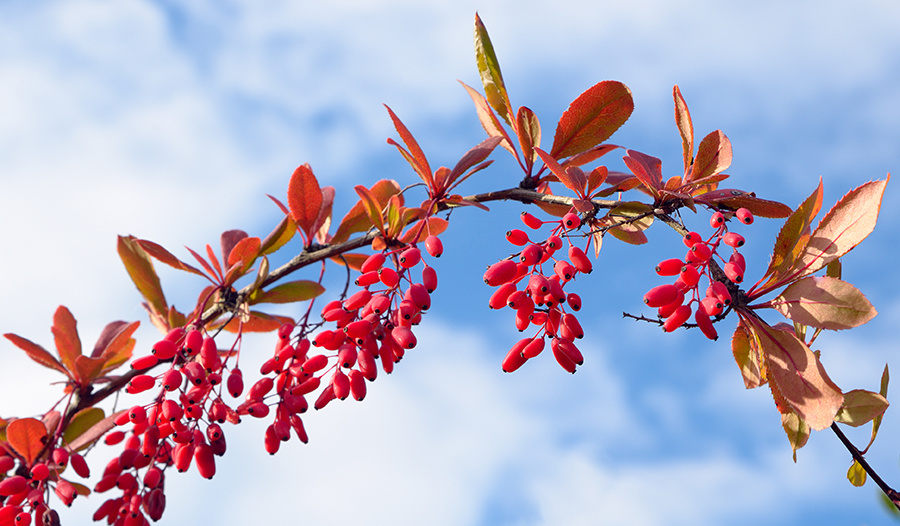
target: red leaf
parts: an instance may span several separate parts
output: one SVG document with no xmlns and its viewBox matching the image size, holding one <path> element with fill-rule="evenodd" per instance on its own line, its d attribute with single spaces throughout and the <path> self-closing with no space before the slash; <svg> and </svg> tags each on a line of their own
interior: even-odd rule
<svg viewBox="0 0 900 526">
<path fill-rule="evenodd" d="M 222 233 L 220 237 L 221 255 L 223 262 L 226 262 L 227 266 L 231 266 L 234 263 L 230 261 L 230 256 L 235 246 L 242 240 L 248 237 L 248 235 L 245 231 L 239 230 L 230 230 Z"/>
<path fill-rule="evenodd" d="M 86 356 L 78 356 L 75 361 L 74 368 L 79 385 L 85 386 L 91 384 L 100 374 L 106 362 L 104 358 L 93 358 Z"/>
<path fill-rule="evenodd" d="M 164 248 L 156 243 L 147 240 L 135 239 L 136 243 L 150 256 L 165 264 L 177 269 L 187 271 L 208 278 L 204 273 L 194 267 L 183 262 L 177 258 Z"/>
<path fill-rule="evenodd" d="M 43 347 L 17 335 L 11 333 L 7 333 L 3 335 L 15 345 L 26 352 L 29 357 L 36 362 L 48 368 L 56 370 L 66 375 L 71 377 L 71 375 L 62 364 L 47 351 Z"/>
<path fill-rule="evenodd" d="M 483 141 L 471 149 L 463 155 L 442 183 L 434 184 L 440 188 L 447 189 L 451 188 L 454 182 L 467 170 L 478 163 L 482 161 L 490 155 L 502 138 L 492 137 Z"/>
<path fill-rule="evenodd" d="M 551 156 L 539 148 L 534 148 L 534 152 L 539 156 L 544 163 L 557 178 L 568 188 L 582 198 L 586 198 L 585 190 L 586 178 L 581 170 L 576 166 L 572 166 L 568 168 L 564 168 Z"/>
<path fill-rule="evenodd" d="M 6 432 L 7 442 L 13 449 L 17 453 L 25 460 L 25 465 L 30 467 L 37 458 L 37 455 L 43 450 L 47 436 L 47 431 L 44 424 L 39 420 L 32 418 L 23 418 L 12 421 L 7 425 Z"/>
<path fill-rule="evenodd" d="M 239 263 L 246 269 L 253 263 L 258 256 L 261 245 L 261 240 L 257 237 L 245 237 L 232 247 L 227 260 L 229 267 Z"/>
<path fill-rule="evenodd" d="M 432 172 L 428 162 L 423 152 L 417 142 L 407 128 L 391 109 L 386 104 L 385 106 L 401 139 L 409 150 L 411 157 L 407 155 L 403 148 L 394 141 L 388 138 L 388 142 L 396 146 L 423 180 L 430 188 L 433 186 L 432 177 Z"/>
<path fill-rule="evenodd" d="M 206 250 L 209 261 L 214 267 L 216 271 L 216 276 L 218 276 L 220 281 L 224 278 L 223 272 L 218 258 L 213 250 L 209 244 L 206 245 Z"/>
<path fill-rule="evenodd" d="M 51 329 L 54 335 L 55 344 L 62 363 L 69 371 L 76 372 L 75 363 L 77 358 L 82 355 L 81 343 L 77 331 L 77 325 L 76 321 L 69 310 L 63 306 L 59 306 L 54 315 L 53 324 Z"/>
<path fill-rule="evenodd" d="M 374 194 L 368 189 L 361 185 L 356 185 L 354 189 L 360 197 L 366 212 L 372 225 L 376 227 L 380 232 L 384 233 L 385 229 L 384 222 L 382 215 L 382 210 L 383 206 L 378 203 Z"/>
<path fill-rule="evenodd" d="M 294 172 L 289 183 L 287 196 L 292 218 L 305 236 L 306 243 L 310 243 L 315 233 L 314 227 L 323 203 L 322 190 L 308 163 L 298 167 Z"/>
<path fill-rule="evenodd" d="M 562 159 L 585 151 L 603 142 L 628 120 L 634 108 L 631 92 L 624 84 L 616 81 L 603 81 L 593 86 L 577 97 L 563 114 L 558 124 L 550 154 L 557 159 Z"/>
<path fill-rule="evenodd" d="M 726 169 L 730 166 L 732 159 L 732 149 L 730 141 L 720 130 L 716 130 L 708 135 L 703 139 L 698 147 L 697 155 L 694 160 L 691 170 L 687 175 L 684 183 L 691 183 L 718 174 Z"/>
<path fill-rule="evenodd" d="M 661 168 L 661 160 L 657 158 L 632 150 L 626 150 L 627 155 L 623 159 L 625 163 L 635 176 L 654 196 L 658 196 L 660 191 L 663 187 Z"/>
</svg>

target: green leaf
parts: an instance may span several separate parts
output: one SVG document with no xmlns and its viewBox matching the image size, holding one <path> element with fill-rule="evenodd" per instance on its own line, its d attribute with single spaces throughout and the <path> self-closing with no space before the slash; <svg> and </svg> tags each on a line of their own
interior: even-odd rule
<svg viewBox="0 0 900 526">
<path fill-rule="evenodd" d="M 878 312 L 856 287 L 838 279 L 825 276 L 809 276 L 791 284 L 778 296 L 769 302 L 770 306 L 795 322 L 822 329 L 835 330 L 849 329 L 863 324 L 872 319 Z"/>
<path fill-rule="evenodd" d="M 514 127 L 512 111 L 498 61 L 486 28 L 476 12 L 474 37 L 475 41 L 476 62 L 488 102 L 494 109 L 510 126 Z"/>
<path fill-rule="evenodd" d="M 848 471 L 847 476 L 848 479 L 852 485 L 858 487 L 862 487 L 865 483 L 867 479 L 867 474 L 862 466 L 858 461 L 854 460 L 851 466 Z"/>
<path fill-rule="evenodd" d="M 269 290 L 261 293 L 250 301 L 251 304 L 262 303 L 290 303 L 310 300 L 322 294 L 326 290 L 323 286 L 316 282 L 307 280 L 299 280 L 281 284 Z"/>
<path fill-rule="evenodd" d="M 71 420 L 63 436 L 65 442 L 70 445 L 96 424 L 105 418 L 105 414 L 103 409 L 95 407 L 91 407 L 78 412 Z M 82 449 L 87 447 L 90 443 L 85 443 L 80 447 Z M 74 452 L 77 448 L 72 448 Z"/>
<path fill-rule="evenodd" d="M 164 315 L 168 310 L 166 300 L 159 279 L 147 254 L 134 237 L 128 237 L 118 236 L 117 250 L 124 264 L 129 275 L 141 294 L 158 315 Z"/>
<path fill-rule="evenodd" d="M 550 154 L 556 159 L 562 159 L 588 150 L 608 139 L 612 134 L 628 120 L 634 108 L 631 91 L 622 83 L 615 81 L 603 81 L 593 86 L 577 97 L 563 114 L 557 126 Z"/>
<path fill-rule="evenodd" d="M 797 458 L 796 454 L 797 450 L 805 446 L 810 436 L 810 426 L 801 418 L 796 413 L 792 412 L 782 413 L 782 426 L 787 435 L 793 451 L 793 459 L 796 464 Z"/>
<path fill-rule="evenodd" d="M 885 397 L 878 393 L 856 389 L 848 392 L 844 394 L 844 402 L 834 419 L 837 422 L 849 425 L 853 427 L 857 427 L 865 424 L 877 417 L 883 415 L 884 411 L 888 408 L 889 403 Z"/>
<path fill-rule="evenodd" d="M 287 243 L 293 236 L 296 231 L 296 225 L 290 215 L 286 215 L 266 238 L 261 242 L 260 255 L 267 255 L 275 252 Z"/>
</svg>

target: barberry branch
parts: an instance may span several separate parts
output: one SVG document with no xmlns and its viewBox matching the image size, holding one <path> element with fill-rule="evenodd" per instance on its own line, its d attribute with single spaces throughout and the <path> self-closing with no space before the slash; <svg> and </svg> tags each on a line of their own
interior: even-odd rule
<svg viewBox="0 0 900 526">
<path fill-rule="evenodd" d="M 900 493 L 889 486 L 868 463 L 860 451 L 846 436 L 839 427 L 836 421 L 829 426 L 854 459 L 865 471 L 869 477 L 873 480 L 896 507 L 900 511 Z"/>
</svg>

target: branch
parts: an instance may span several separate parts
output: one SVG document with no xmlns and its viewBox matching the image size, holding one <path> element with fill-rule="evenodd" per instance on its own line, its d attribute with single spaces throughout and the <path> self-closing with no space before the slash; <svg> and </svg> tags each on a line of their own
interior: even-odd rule
<svg viewBox="0 0 900 526">
<path fill-rule="evenodd" d="M 896 507 L 900 510 L 900 493 L 889 486 L 883 480 L 868 463 L 858 449 L 849 440 L 840 429 L 836 422 L 833 422 L 830 427 L 842 443 L 851 454 L 855 461 L 858 462 L 868 475 L 873 480 Z"/>
</svg>

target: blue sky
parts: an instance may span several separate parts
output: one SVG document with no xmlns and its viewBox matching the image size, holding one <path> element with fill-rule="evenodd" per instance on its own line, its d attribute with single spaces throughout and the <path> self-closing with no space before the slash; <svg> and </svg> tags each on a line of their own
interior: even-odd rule
<svg viewBox="0 0 900 526">
<path fill-rule="evenodd" d="M 680 141 L 673 122 L 671 87 L 678 83 L 690 107 L 698 137 L 721 128 L 735 145 L 729 185 L 795 206 L 824 178 L 827 207 L 852 188 L 900 167 L 900 9 L 891 2 L 593 2 L 346 1 L 330 2 L 76 2 L 0 3 L 0 245 L 5 300 L 0 307 L 0 328 L 51 346 L 49 326 L 57 304 L 69 306 L 88 345 L 111 319 L 142 320 L 138 343 L 146 349 L 156 338 L 115 252 L 115 234 L 130 234 L 157 241 L 183 257 L 234 227 L 264 236 L 280 217 L 264 194 L 283 196 L 293 168 L 308 161 L 322 183 L 337 186 L 336 216 L 353 204 L 352 186 L 387 178 L 414 183 L 414 173 L 384 140 L 394 134 L 382 103 L 389 104 L 416 135 L 433 165 L 451 165 L 484 135 L 458 79 L 478 87 L 471 33 L 476 9 L 490 30 L 513 104 L 530 106 L 541 119 L 546 140 L 569 101 L 599 80 L 619 79 L 634 91 L 635 113 L 611 141 L 659 157 L 669 175 L 680 168 Z M 843 479 L 850 459 L 830 432 L 815 433 L 795 465 L 768 390 L 745 391 L 727 343 L 733 320 L 720 324 L 721 340 L 713 344 L 692 331 L 667 335 L 621 318 L 621 311 L 639 312 L 657 260 L 680 255 L 680 242 L 660 227 L 650 230 L 651 246 L 629 247 L 608 240 L 592 275 L 576 284 L 585 300 L 585 366 L 570 377 L 545 355 L 511 376 L 500 373 L 500 359 L 518 338 L 509 312 L 488 312 L 482 269 L 510 252 L 501 239 L 523 206 L 495 203 L 490 214 L 468 209 L 454 214 L 438 269 L 441 282 L 415 348 L 390 377 L 378 378 L 365 402 L 336 404 L 306 418 L 311 444 L 287 443 L 274 459 L 264 453 L 259 421 L 226 430 L 230 448 L 213 482 L 192 475 L 169 477 L 168 524 L 300 518 L 311 524 L 476 525 L 797 523 L 890 524 L 872 485 L 854 489 Z M 889 184 L 876 232 L 844 260 L 845 278 L 864 291 L 881 314 L 863 328 L 819 338 L 825 366 L 840 387 L 876 389 L 885 362 L 897 370 L 892 329 L 899 319 L 894 245 L 900 198 Z M 40 414 L 60 396 L 53 377 L 3 340 L 0 344 L 0 417 Z M 896 445 L 900 427 L 890 409 L 870 459 L 888 481 L 900 486 Z M 747 237 L 748 277 L 762 273 L 778 224 L 762 220 L 740 231 Z M 464 184 L 464 194 L 516 185 L 521 175 L 501 150 L 494 167 Z M 186 307 L 202 282 L 160 269 L 170 301 Z M 64 511 L 63 520 L 81 524 L 103 500 L 98 496 Z M 255 352 L 267 356 L 273 343 L 261 339 Z M 687 219 L 699 229 L 707 222 L 703 215 Z M 864 443 L 867 429 L 850 436 Z M 615 153 L 610 167 L 622 169 Z"/>
</svg>

